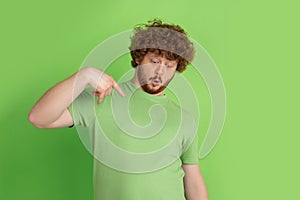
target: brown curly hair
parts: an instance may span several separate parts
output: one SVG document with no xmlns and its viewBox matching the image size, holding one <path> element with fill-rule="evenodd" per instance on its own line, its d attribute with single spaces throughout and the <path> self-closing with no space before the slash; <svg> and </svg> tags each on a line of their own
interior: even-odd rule
<svg viewBox="0 0 300 200">
<path fill-rule="evenodd" d="M 163 23 L 161 19 L 148 20 L 148 24 L 144 24 L 138 25 L 134 28 L 134 34 L 131 38 L 131 44 L 129 48 L 132 59 L 131 64 L 134 68 L 138 65 L 135 61 L 141 62 L 146 54 L 149 52 L 151 52 L 161 56 L 165 56 L 169 60 L 176 60 L 178 64 L 176 70 L 179 72 L 183 72 L 186 68 L 187 65 L 191 63 L 194 57 L 195 51 L 193 44 L 188 38 L 186 33 L 183 28 L 178 25 Z"/>
</svg>

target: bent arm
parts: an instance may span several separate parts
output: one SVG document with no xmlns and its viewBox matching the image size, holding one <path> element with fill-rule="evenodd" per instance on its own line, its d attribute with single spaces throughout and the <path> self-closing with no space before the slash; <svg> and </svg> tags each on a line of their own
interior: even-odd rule
<svg viewBox="0 0 300 200">
<path fill-rule="evenodd" d="M 98 97 L 98 103 L 101 103 L 102 99 L 111 94 L 112 88 L 114 88 L 121 96 L 125 96 L 123 92 L 114 79 L 100 70 L 92 67 L 85 67 L 80 70 L 65 80 L 57 84 L 46 92 L 38 101 L 33 107 L 30 112 L 28 118 L 31 123 L 35 126 L 39 128 L 52 128 L 65 127 L 73 125 L 73 120 L 70 113 L 67 108 L 79 95 L 84 89 L 86 85 L 89 85 L 95 89 Z"/>
<path fill-rule="evenodd" d="M 88 81 L 83 71 L 84 70 L 80 70 L 73 75 L 57 84 L 46 92 L 37 102 L 33 107 L 30 112 L 28 118 L 31 123 L 35 126 L 39 128 L 52 128 L 65 127 L 73 125 L 73 120 L 67 108 L 73 101 L 84 89 L 88 82 Z"/>
<path fill-rule="evenodd" d="M 184 180 L 184 184 L 186 199 L 189 200 L 208 200 L 208 194 L 204 180 L 201 174 L 201 172 L 198 164 L 183 164 L 182 167 L 185 173 Z"/>
</svg>

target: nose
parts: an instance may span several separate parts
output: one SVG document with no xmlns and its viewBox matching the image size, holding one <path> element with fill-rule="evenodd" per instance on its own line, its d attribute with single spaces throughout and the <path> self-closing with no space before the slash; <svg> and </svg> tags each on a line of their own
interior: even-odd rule
<svg viewBox="0 0 300 200">
<path fill-rule="evenodd" d="M 163 64 L 160 64 L 156 67 L 155 72 L 157 75 L 162 75 L 164 72 L 164 68 Z"/>
</svg>

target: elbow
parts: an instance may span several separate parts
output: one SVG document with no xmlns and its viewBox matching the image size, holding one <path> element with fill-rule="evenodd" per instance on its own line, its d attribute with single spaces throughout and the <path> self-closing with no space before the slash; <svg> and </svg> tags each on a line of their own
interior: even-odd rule
<svg viewBox="0 0 300 200">
<path fill-rule="evenodd" d="M 44 126 L 39 123 L 38 119 L 31 110 L 30 113 L 28 115 L 28 120 L 31 124 L 37 128 L 44 128 Z"/>
</svg>

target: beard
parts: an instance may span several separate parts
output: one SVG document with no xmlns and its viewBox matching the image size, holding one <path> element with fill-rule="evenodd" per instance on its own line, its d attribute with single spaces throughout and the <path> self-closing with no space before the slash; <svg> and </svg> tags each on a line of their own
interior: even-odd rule
<svg viewBox="0 0 300 200">
<path fill-rule="evenodd" d="M 154 85 L 150 84 L 143 84 L 145 85 L 141 85 L 141 88 L 146 92 L 150 94 L 157 94 L 163 91 L 163 90 L 167 87 L 162 85 L 158 88 L 152 86 Z"/>
<path fill-rule="evenodd" d="M 173 76 L 169 79 L 164 82 L 162 81 L 161 77 L 157 76 L 147 79 L 149 80 L 148 81 L 144 81 L 146 80 L 142 78 L 138 78 L 140 85 L 143 90 L 144 91 L 150 94 L 158 94 L 162 92 L 167 86 L 171 80 L 172 80 Z"/>
</svg>

